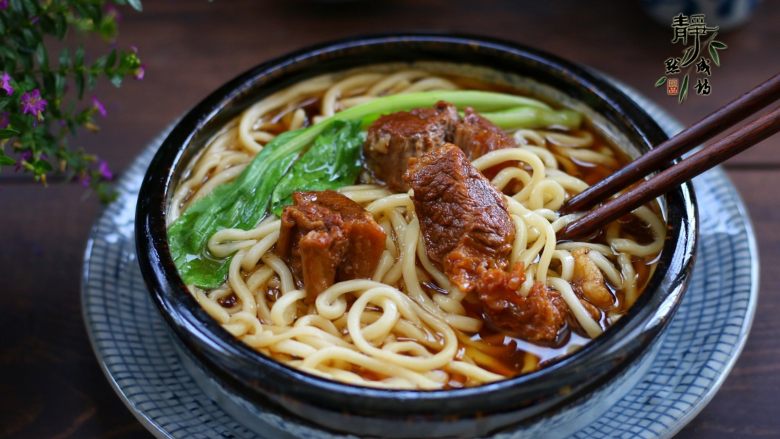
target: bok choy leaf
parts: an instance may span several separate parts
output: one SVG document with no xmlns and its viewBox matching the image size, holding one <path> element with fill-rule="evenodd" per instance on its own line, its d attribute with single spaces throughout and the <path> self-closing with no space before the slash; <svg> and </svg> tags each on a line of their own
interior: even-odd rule
<svg viewBox="0 0 780 439">
<path fill-rule="evenodd" d="M 338 188 L 344 186 L 354 184 L 361 171 L 361 157 L 360 152 L 365 139 L 364 133 L 361 129 L 360 121 L 335 121 L 331 127 L 318 137 L 309 149 L 293 166 L 277 185 L 273 193 L 271 203 L 271 211 L 280 217 L 283 207 L 292 203 L 292 193 L 298 191 L 319 191 Z"/>
<path fill-rule="evenodd" d="M 219 260 L 211 256 L 206 248 L 207 241 L 217 230 L 228 228 L 251 229 L 262 218 L 276 184 L 292 165 L 300 151 L 307 144 L 301 141 L 306 130 L 296 130 L 279 135 L 263 148 L 236 180 L 216 187 L 210 194 L 194 202 L 168 229 L 169 247 L 174 261 L 184 282 L 204 288 L 215 288 L 223 283 L 227 274 L 228 259 Z"/>
</svg>

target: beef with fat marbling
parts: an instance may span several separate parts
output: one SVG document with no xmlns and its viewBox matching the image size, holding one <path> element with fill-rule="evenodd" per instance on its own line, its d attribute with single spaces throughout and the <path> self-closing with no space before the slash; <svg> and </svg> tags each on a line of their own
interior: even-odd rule
<svg viewBox="0 0 780 439">
<path fill-rule="evenodd" d="M 493 150 L 517 146 L 513 138 L 469 108 L 464 111 L 464 118 L 460 118 L 454 105 L 440 100 L 433 108 L 414 109 L 408 112 L 397 112 L 380 117 L 368 128 L 367 139 L 364 146 L 364 154 L 369 169 L 375 179 L 385 183 L 391 190 L 405 192 L 410 188 L 402 177 L 408 166 L 410 158 L 419 156 L 448 142 L 459 146 L 469 159 L 473 160 Z"/>
<path fill-rule="evenodd" d="M 407 191 L 408 187 L 403 180 L 403 175 L 408 166 L 409 158 L 418 156 L 443 144 L 448 138 L 452 138 L 458 118 L 457 110 L 451 103 L 439 102 L 432 108 L 420 108 L 405 112 L 398 112 L 382 116 L 368 128 L 364 152 L 367 164 L 374 178 L 383 182 L 393 191 Z"/>
<path fill-rule="evenodd" d="M 479 115 L 470 108 L 466 108 L 462 120 L 457 124 L 454 132 L 453 143 L 460 147 L 466 154 L 469 159 L 473 160 L 487 153 L 495 150 L 513 147 L 517 146 L 515 140 L 498 127 L 488 120 Z"/>
<path fill-rule="evenodd" d="M 412 160 L 405 179 L 414 191 L 413 200 L 428 255 L 431 260 L 441 265 L 446 273 L 462 291 L 472 291 L 480 270 L 492 268 L 506 268 L 514 237 L 515 231 L 502 196 L 469 161 L 461 149 L 451 143 L 440 147 Z"/>
<path fill-rule="evenodd" d="M 337 281 L 371 277 L 385 247 L 385 233 L 368 212 L 359 205 L 345 196 L 335 191 L 324 191 L 320 192 L 297 192 L 293 194 L 293 205 L 285 207 L 282 216 L 280 234 L 274 251 L 288 262 L 298 283 L 304 287 L 307 293 L 307 300 L 311 301 L 321 292 Z"/>
<path fill-rule="evenodd" d="M 495 326 L 530 341 L 553 342 L 565 322 L 566 308 L 558 292 L 541 286 L 535 288 L 526 296 L 519 295 L 518 290 L 524 279 L 522 264 L 509 267 L 509 260 L 515 235 L 515 229 L 502 196 L 470 162 L 462 150 L 453 144 L 446 144 L 412 160 L 404 178 L 413 190 L 413 202 L 428 256 L 461 291 L 478 294 L 486 318 Z"/>
</svg>

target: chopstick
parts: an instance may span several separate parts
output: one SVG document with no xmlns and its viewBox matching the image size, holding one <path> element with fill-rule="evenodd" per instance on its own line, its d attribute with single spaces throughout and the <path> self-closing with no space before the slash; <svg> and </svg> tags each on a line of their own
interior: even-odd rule
<svg viewBox="0 0 780 439">
<path fill-rule="evenodd" d="M 780 97 L 780 72 L 771 78 L 698 122 L 660 145 L 652 149 L 627 165 L 569 200 L 561 209 L 561 213 L 570 213 L 587 210 L 655 170 L 659 169 L 678 156 L 728 128 L 775 101 Z"/>
<path fill-rule="evenodd" d="M 770 136 L 780 131 L 780 106 L 721 139 L 707 145 L 693 155 L 662 171 L 633 187 L 617 197 L 611 199 L 566 226 L 557 236 L 557 240 L 567 240 L 590 235 L 608 223 L 615 220 L 688 180 L 752 146 Z"/>
</svg>

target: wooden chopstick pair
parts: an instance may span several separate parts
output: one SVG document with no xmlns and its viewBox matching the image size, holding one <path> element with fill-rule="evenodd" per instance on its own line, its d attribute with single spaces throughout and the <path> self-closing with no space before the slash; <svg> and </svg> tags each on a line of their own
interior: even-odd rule
<svg viewBox="0 0 780 439">
<path fill-rule="evenodd" d="M 558 235 L 558 240 L 569 240 L 590 235 L 606 224 L 617 219 L 657 197 L 666 193 L 686 181 L 756 144 L 780 130 L 780 106 L 741 127 L 732 133 L 716 141 L 707 144 L 698 152 L 671 166 L 667 164 L 685 152 L 729 128 L 765 107 L 780 100 L 780 73 L 770 79 L 671 138 L 611 175 L 570 199 L 561 209 L 561 213 L 571 213 L 584 211 L 625 189 L 638 180 L 655 171 L 660 172 L 589 211 L 565 227 Z"/>
</svg>

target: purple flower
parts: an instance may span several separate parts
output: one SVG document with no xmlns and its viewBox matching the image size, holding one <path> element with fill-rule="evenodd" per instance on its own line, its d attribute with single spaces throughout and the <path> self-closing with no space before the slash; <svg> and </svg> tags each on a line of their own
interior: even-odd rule
<svg viewBox="0 0 780 439">
<path fill-rule="evenodd" d="M 145 74 L 145 67 L 142 63 L 136 70 L 134 74 L 136 80 L 141 80 L 144 78 Z"/>
<path fill-rule="evenodd" d="M 37 16 L 33 16 L 32 18 L 31 16 L 30 22 L 32 25 L 36 25 L 39 21 L 39 17 Z"/>
<path fill-rule="evenodd" d="M 23 151 L 19 156 L 15 165 L 14 170 L 15 172 L 19 172 L 22 168 L 24 162 L 28 162 L 32 157 L 32 152 L 30 151 Z"/>
<path fill-rule="evenodd" d="M 104 160 L 100 160 L 98 169 L 101 176 L 107 180 L 112 180 L 113 178 L 113 174 L 110 169 L 107 162 Z"/>
<path fill-rule="evenodd" d="M 104 105 L 95 97 L 93 97 L 92 100 L 93 106 L 96 111 L 103 117 L 107 117 L 107 111 Z"/>
<path fill-rule="evenodd" d="M 4 129 L 4 128 L 8 127 L 9 123 L 10 123 L 9 118 L 9 113 L 7 112 L 3 112 L 1 113 L 0 114 L 0 129 Z"/>
<path fill-rule="evenodd" d="M 9 74 L 7 72 L 3 72 L 1 76 L 0 77 L 0 88 L 4 90 L 8 96 L 13 95 L 15 89 L 11 86 L 10 82 L 11 78 Z M 2 8 L 0 7 L 0 9 L 4 9 Z M 2 0 L 0 0 L 1 3 Z"/>
<path fill-rule="evenodd" d="M 21 98 L 22 110 L 23 113 L 32 115 L 39 119 L 42 119 L 42 113 L 45 109 L 47 104 L 46 100 L 42 98 L 38 89 L 35 89 L 29 92 L 24 93 Z"/>
<path fill-rule="evenodd" d="M 0 0 L 0 10 L 3 10 L 8 8 L 9 4 L 9 0 Z"/>
<path fill-rule="evenodd" d="M 91 177 L 88 173 L 84 173 L 79 176 L 79 182 L 84 188 L 89 187 L 91 181 Z"/>
</svg>

